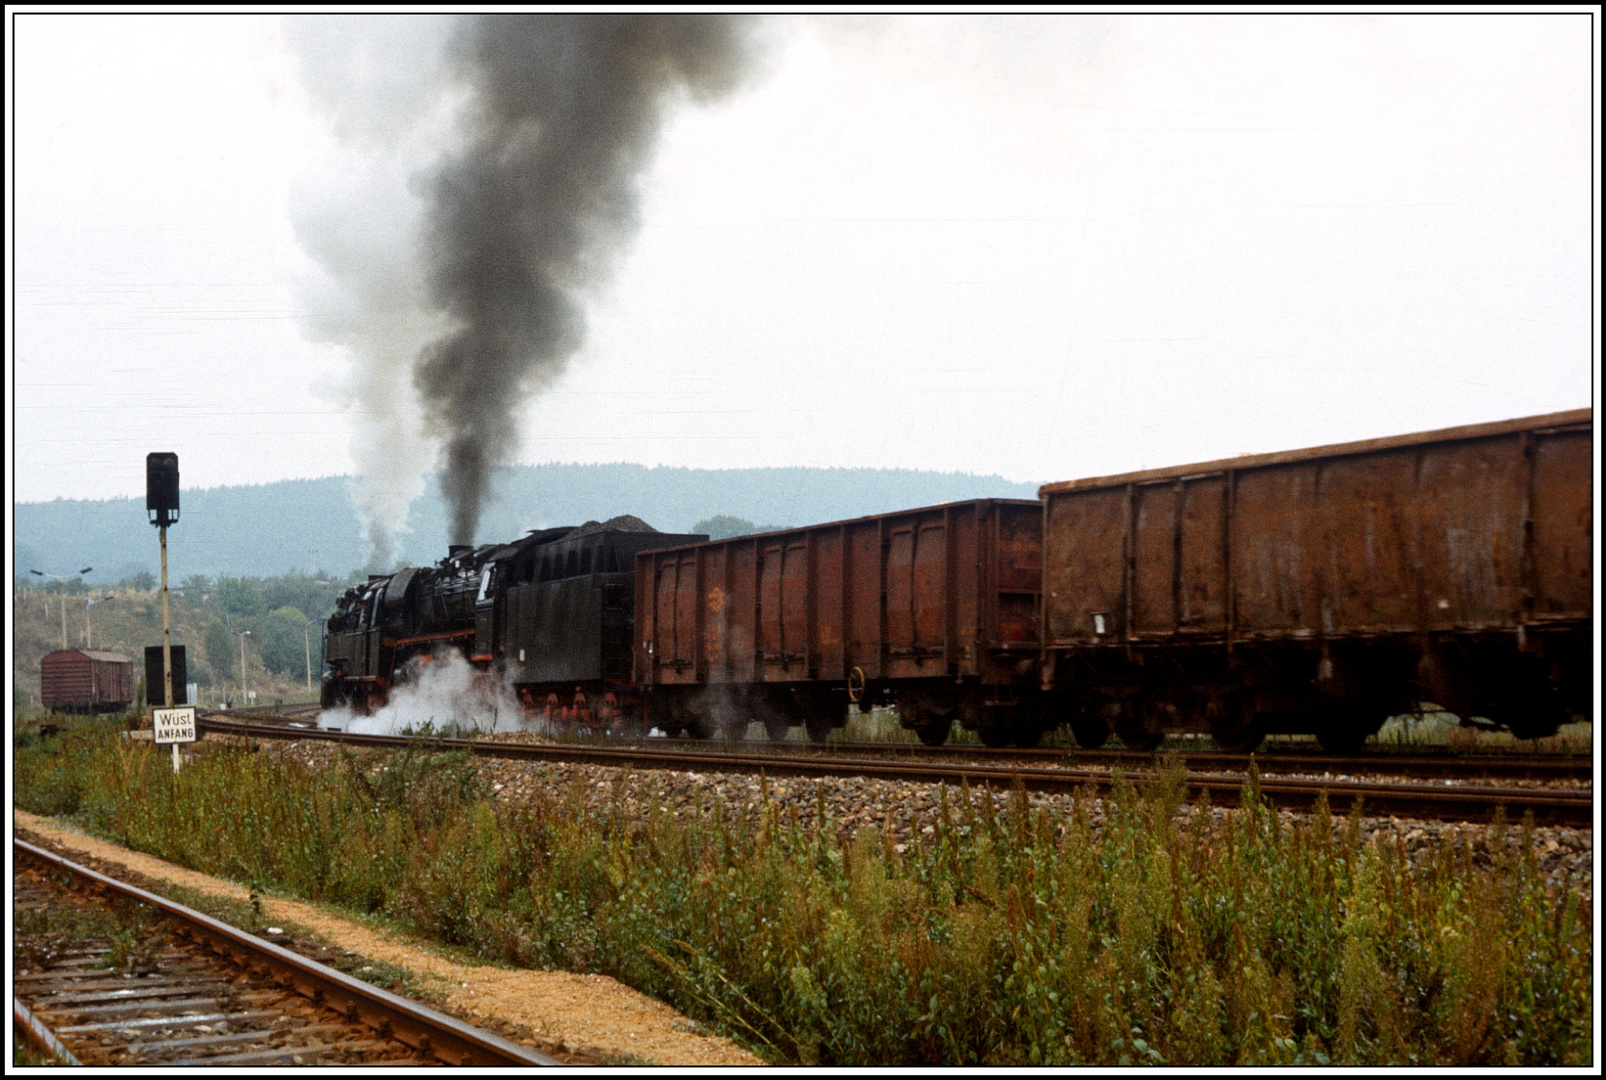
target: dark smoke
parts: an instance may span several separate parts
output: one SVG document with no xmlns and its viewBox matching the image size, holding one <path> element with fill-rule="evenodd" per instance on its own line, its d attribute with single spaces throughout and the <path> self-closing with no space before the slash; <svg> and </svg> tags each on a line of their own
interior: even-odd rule
<svg viewBox="0 0 1606 1080">
<path fill-rule="evenodd" d="M 733 90 L 749 64 L 747 21 L 725 16 L 486 15 L 467 19 L 455 43 L 452 60 L 474 95 L 466 146 L 431 178 L 425 238 L 430 292 L 452 329 L 424 348 L 413 374 L 431 433 L 443 438 L 444 493 L 452 509 L 452 542 L 473 543 L 494 468 L 508 460 L 516 449 L 519 405 L 558 377 L 585 337 L 582 291 L 602 279 L 637 227 L 638 178 L 650 162 L 666 109 L 681 92 L 706 102 Z"/>
</svg>

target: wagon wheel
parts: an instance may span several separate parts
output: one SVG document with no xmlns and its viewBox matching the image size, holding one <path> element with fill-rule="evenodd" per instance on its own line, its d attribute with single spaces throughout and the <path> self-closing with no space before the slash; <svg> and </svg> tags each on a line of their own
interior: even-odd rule
<svg viewBox="0 0 1606 1080">
<path fill-rule="evenodd" d="M 950 736 L 953 725 L 952 713 L 936 711 L 915 701 L 900 701 L 897 707 L 901 727 L 915 732 L 923 746 L 943 746 Z"/>
<path fill-rule="evenodd" d="M 1229 709 L 1227 715 L 1210 719 L 1209 725 L 1212 738 L 1221 750 L 1230 753 L 1251 753 L 1259 749 L 1264 741 L 1267 725 L 1263 716 L 1244 707 Z"/>
<path fill-rule="evenodd" d="M 1137 752 L 1149 752 L 1157 749 L 1165 738 L 1164 732 L 1150 732 L 1139 730 L 1116 731 L 1117 737 L 1125 748 Z"/>
<path fill-rule="evenodd" d="M 817 716 L 810 716 L 805 721 L 805 727 L 809 741 L 816 743 L 822 743 L 826 741 L 833 727 L 829 717 Z"/>
<path fill-rule="evenodd" d="M 977 733 L 984 746 L 991 748 L 999 748 L 1009 746 L 1015 736 L 1014 724 L 1006 722 L 1001 722 L 981 727 Z"/>
<path fill-rule="evenodd" d="M 768 740 L 777 742 L 784 741 L 788 738 L 792 724 L 784 718 L 767 718 L 762 721 Z"/>
<path fill-rule="evenodd" d="M 1331 754 L 1355 754 L 1364 747 L 1367 737 L 1367 733 L 1342 724 L 1331 723 L 1320 726 L 1316 733 L 1317 740 L 1324 751 Z"/>
<path fill-rule="evenodd" d="M 1334 754 L 1355 754 L 1363 749 L 1368 738 L 1380 730 L 1387 717 L 1388 710 L 1384 708 L 1345 708 L 1335 705 L 1324 711 L 1326 715 L 1318 722 L 1315 733 L 1319 743 L 1326 752 Z"/>
<path fill-rule="evenodd" d="M 1069 719 L 1069 727 L 1079 747 L 1090 749 L 1102 748 L 1109 740 L 1111 733 L 1109 728 L 1100 718 L 1085 711 L 1078 711 Z"/>
<path fill-rule="evenodd" d="M 1027 749 L 1034 748 L 1040 743 L 1043 733 L 1042 728 L 1029 724 L 1023 723 L 1016 726 L 1012 741 L 1015 746 Z"/>
</svg>

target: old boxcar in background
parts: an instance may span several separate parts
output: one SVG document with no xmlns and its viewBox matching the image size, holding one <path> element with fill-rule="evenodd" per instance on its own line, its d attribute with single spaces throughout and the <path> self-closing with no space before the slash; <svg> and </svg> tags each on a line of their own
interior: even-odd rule
<svg viewBox="0 0 1606 1080">
<path fill-rule="evenodd" d="M 41 702 L 47 709 L 88 713 L 118 711 L 129 708 L 135 700 L 135 682 L 132 659 L 117 653 L 84 649 L 68 649 L 50 652 L 41 659 Z"/>
<path fill-rule="evenodd" d="M 845 720 L 848 702 L 897 705 L 902 722 L 933 743 L 944 740 L 955 717 L 993 743 L 1039 737 L 1038 608 L 1041 567 L 1041 505 L 1033 500 L 971 501 L 648 552 L 637 557 L 635 682 L 648 691 L 654 725 L 672 733 L 680 729 L 701 736 L 758 718 L 775 739 L 800 722 L 817 741 Z"/>
<path fill-rule="evenodd" d="M 1389 717 L 1425 701 L 1528 737 L 1551 733 L 1572 714 L 1590 711 L 1592 681 L 1592 410 L 1587 410 L 1048 485 L 1040 491 L 1044 501 L 1044 688 L 1083 744 L 1100 744 L 1111 730 L 1131 746 L 1153 745 L 1168 731 L 1208 730 L 1227 748 L 1254 746 L 1266 732 L 1311 732 L 1332 748 L 1357 746 Z"/>
</svg>

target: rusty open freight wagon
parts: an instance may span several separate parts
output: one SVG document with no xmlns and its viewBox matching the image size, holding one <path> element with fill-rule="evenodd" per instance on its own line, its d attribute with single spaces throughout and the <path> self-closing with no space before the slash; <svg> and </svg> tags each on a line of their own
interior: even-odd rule
<svg viewBox="0 0 1606 1080">
<path fill-rule="evenodd" d="M 1528 737 L 1552 732 L 1571 715 L 1589 712 L 1592 682 L 1592 410 L 1584 410 L 1044 486 L 1044 683 L 1083 743 L 1100 743 L 1111 729 L 1132 745 L 1151 745 L 1169 730 L 1209 730 L 1226 746 L 1253 746 L 1268 731 L 1316 732 L 1329 746 L 1355 746 L 1391 716 L 1425 701 Z"/>
<path fill-rule="evenodd" d="M 1041 507 L 1036 501 L 984 499 L 647 552 L 637 556 L 635 682 L 649 691 L 650 719 L 657 727 L 706 735 L 716 728 L 761 720 L 774 738 L 801 722 L 815 740 L 845 721 L 849 705 L 896 704 L 902 722 L 933 742 L 945 738 L 955 718 L 995 741 L 1012 736 L 1023 704 L 1037 698 Z"/>
</svg>

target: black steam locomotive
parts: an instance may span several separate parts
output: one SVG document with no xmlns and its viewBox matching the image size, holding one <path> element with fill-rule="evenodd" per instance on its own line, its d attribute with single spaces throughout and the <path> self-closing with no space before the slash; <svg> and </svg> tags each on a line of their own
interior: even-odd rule
<svg viewBox="0 0 1606 1080">
<path fill-rule="evenodd" d="M 626 514 L 605 522 L 537 530 L 508 545 L 455 546 L 433 567 L 408 568 L 391 575 L 374 575 L 342 596 L 327 626 L 322 703 L 325 708 L 347 706 L 364 713 L 385 705 L 395 685 L 418 667 L 456 653 L 515 692 L 525 710 L 567 722 L 625 731 L 636 727 L 644 716 L 640 696 L 631 686 L 631 646 L 634 636 L 635 557 L 640 551 L 707 540 L 705 535 L 662 533 Z"/>
</svg>

